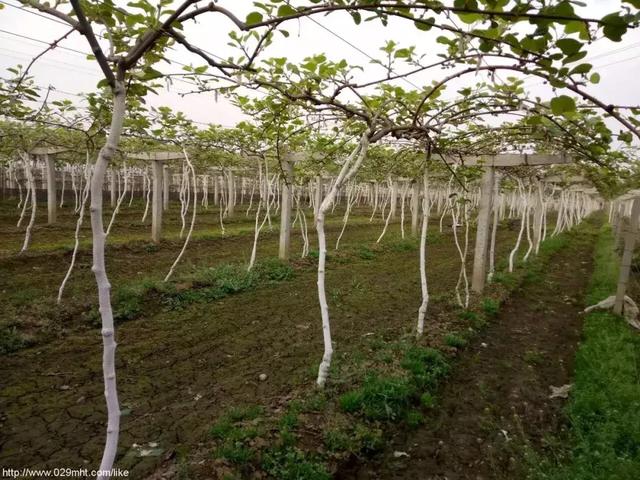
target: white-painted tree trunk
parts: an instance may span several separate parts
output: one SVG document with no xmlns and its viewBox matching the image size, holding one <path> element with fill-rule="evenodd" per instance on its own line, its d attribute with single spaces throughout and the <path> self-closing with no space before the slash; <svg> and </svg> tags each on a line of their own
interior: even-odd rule
<svg viewBox="0 0 640 480">
<path fill-rule="evenodd" d="M 519 248 L 521 242 L 525 227 L 526 216 L 528 215 L 528 207 L 527 200 L 524 194 L 522 185 L 520 183 L 519 188 L 521 192 L 523 204 L 523 211 L 520 228 L 516 243 L 510 254 L 509 259 L 509 273 L 513 272 L 514 264 L 514 259 L 517 252 Z"/>
<path fill-rule="evenodd" d="M 103 225 L 103 187 L 107 166 L 115 153 L 118 145 L 125 113 L 126 95 L 124 83 L 118 79 L 114 89 L 113 111 L 110 129 L 107 139 L 98 156 L 91 181 L 91 222 L 93 242 L 93 263 L 92 270 L 95 276 L 98 289 L 99 307 L 102 323 L 103 353 L 103 370 L 108 419 L 105 446 L 101 463 L 99 468 L 100 472 L 107 472 L 111 470 L 116 455 L 119 434 L 120 412 L 117 394 L 115 364 L 115 352 L 116 348 L 114 323 L 110 297 L 110 286 L 106 272 L 105 259 L 105 243 L 106 237 Z M 98 475 L 98 480 L 103 480 L 111 475 Z"/>
<path fill-rule="evenodd" d="M 296 198 L 297 215 L 300 219 L 300 224 L 301 234 L 303 241 L 303 247 L 302 249 L 301 258 L 307 257 L 309 252 L 308 226 L 305 214 L 303 208 L 300 207 L 300 200 L 299 195 Z"/>
<path fill-rule="evenodd" d="M 262 185 L 263 180 L 261 163 L 258 167 L 259 171 L 260 196 L 256 211 L 254 231 L 254 239 L 249 263 L 247 267 L 248 272 L 252 269 L 255 263 L 257 254 L 257 247 L 259 235 L 267 220 L 267 216 L 266 212 L 261 223 L 259 220 L 263 202 L 266 204 L 266 209 L 268 209 L 271 200 L 271 184 L 268 180 L 268 166 L 266 160 L 265 162 L 264 188 Z"/>
<path fill-rule="evenodd" d="M 342 228 L 335 245 L 335 250 L 338 250 L 340 241 L 343 235 L 346 228 L 351 210 L 357 198 L 353 192 L 353 189 L 356 189 L 354 184 L 352 190 L 348 190 L 346 204 L 346 208 L 345 213 L 343 217 L 343 223 Z"/>
<path fill-rule="evenodd" d="M 500 176 L 496 175 L 494 186 L 494 198 L 495 202 L 493 209 L 493 219 L 489 252 L 489 269 L 487 277 L 487 281 L 491 284 L 495 271 L 495 252 L 497 231 L 499 222 L 501 199 L 499 192 Z"/>
<path fill-rule="evenodd" d="M 146 198 L 145 208 L 141 222 L 144 223 L 148 215 L 151 196 L 151 182 L 146 169 L 143 173 L 144 184 L 143 189 L 143 194 Z"/>
<path fill-rule="evenodd" d="M 21 213 L 16 226 L 18 229 L 21 225 L 25 217 L 27 207 L 31 198 L 31 186 L 29 180 L 29 175 L 26 170 L 31 168 L 30 167 L 28 156 L 26 153 L 23 161 L 25 176 L 27 179 L 27 183 L 26 185 L 24 199 L 22 197 L 22 189 L 16 173 L 16 181 L 20 189 L 20 202 L 18 206 L 22 205 Z"/>
<path fill-rule="evenodd" d="M 197 177 L 193 165 L 190 161 L 188 154 L 185 148 L 183 146 L 183 152 L 186 164 L 188 165 L 188 170 L 191 174 L 193 185 L 193 195 L 192 216 L 189 229 L 181 250 L 164 279 L 164 283 L 168 281 L 185 252 L 193 232 L 197 214 Z"/>
<path fill-rule="evenodd" d="M 30 188 L 31 202 L 31 214 L 29 222 L 26 229 L 23 245 L 20 253 L 22 253 L 28 249 L 31 241 L 31 233 L 35 222 L 37 206 L 36 185 L 31 165 L 30 154 L 25 154 L 25 170 Z"/>
<path fill-rule="evenodd" d="M 428 306 L 429 298 L 427 278 L 426 267 L 427 245 L 428 222 L 430 214 L 430 206 L 428 196 L 429 188 L 427 171 L 425 170 L 423 177 L 423 189 L 422 210 L 422 222 L 420 238 L 419 264 L 421 285 L 422 300 L 418 310 L 418 318 L 416 336 L 419 337 L 423 335 L 424 329 L 425 318 Z M 417 195 L 417 189 L 414 189 L 414 194 Z"/>
<path fill-rule="evenodd" d="M 60 202 L 59 207 L 62 208 L 64 204 L 65 187 L 66 179 L 66 172 L 65 168 L 62 168 L 61 173 L 61 198 Z"/>
<path fill-rule="evenodd" d="M 122 203 L 126 195 L 128 186 L 128 176 L 126 166 L 124 168 L 124 185 L 120 193 L 115 207 L 112 213 L 112 215 L 106 231 L 105 235 L 108 236 L 115 221 L 115 219 L 120 209 Z M 81 211 L 83 208 L 81 205 Z"/>
<path fill-rule="evenodd" d="M 87 152 L 87 164 L 85 170 L 85 187 L 82 194 L 79 216 L 76 225 L 74 236 L 74 247 L 70 264 L 66 274 L 59 288 L 58 292 L 57 303 L 60 304 L 65 287 L 70 277 L 74 267 L 79 247 L 79 235 L 82 224 L 83 224 L 86 202 L 89 196 L 91 171 Z"/>
<path fill-rule="evenodd" d="M 316 228 L 318 235 L 318 242 L 319 254 L 317 276 L 318 296 L 321 312 L 323 332 L 324 354 L 318 370 L 317 384 L 321 389 L 325 385 L 331 363 L 333 351 L 329 313 L 325 289 L 326 255 L 327 251 L 324 227 L 325 217 L 333 202 L 340 187 L 357 173 L 368 149 L 369 142 L 368 135 L 368 129 L 363 135 L 359 143 L 349 156 L 344 163 L 338 176 L 319 206 L 316 218 Z"/>
</svg>

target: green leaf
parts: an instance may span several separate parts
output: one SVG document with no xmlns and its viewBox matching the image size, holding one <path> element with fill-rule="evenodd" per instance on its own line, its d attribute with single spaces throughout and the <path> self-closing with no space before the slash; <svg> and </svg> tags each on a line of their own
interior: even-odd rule
<svg viewBox="0 0 640 480">
<path fill-rule="evenodd" d="M 457 13 L 457 15 L 463 23 L 468 24 L 470 24 L 483 20 L 483 16 L 480 14 L 475 14 L 471 13 L 467 14 L 461 13 Z"/>
<path fill-rule="evenodd" d="M 632 142 L 632 134 L 629 132 L 620 131 L 620 133 L 618 136 L 618 138 L 619 140 L 629 144 Z"/>
<path fill-rule="evenodd" d="M 561 95 L 556 97 L 551 100 L 550 105 L 553 114 L 558 115 L 564 115 L 565 113 L 572 112 L 576 110 L 576 104 L 573 98 L 566 95 Z"/>
<path fill-rule="evenodd" d="M 590 40 L 591 34 L 590 36 L 588 25 L 586 22 L 578 20 L 574 21 L 570 21 L 565 24 L 565 33 L 567 34 L 578 33 L 581 40 Z"/>
<path fill-rule="evenodd" d="M 573 62 L 578 61 L 586 57 L 587 53 L 586 51 L 582 51 L 575 54 L 571 55 L 567 57 L 562 61 L 563 65 L 565 65 Z"/>
<path fill-rule="evenodd" d="M 261 22 L 263 19 L 263 15 L 259 12 L 254 12 L 256 11 L 249 13 L 246 18 L 246 23 L 250 25 L 256 24 Z"/>
<path fill-rule="evenodd" d="M 526 50 L 531 52 L 540 53 L 544 52 L 546 49 L 546 42 L 543 38 L 539 38 L 525 37 L 521 42 L 522 47 Z"/>
<path fill-rule="evenodd" d="M 435 18 L 432 17 L 428 19 L 418 20 L 414 21 L 416 28 L 422 31 L 429 31 L 435 23 Z"/>
<path fill-rule="evenodd" d="M 569 74 L 571 75 L 576 74 L 585 74 L 589 72 L 592 68 L 592 64 L 584 63 L 577 66 L 571 70 Z"/>
<path fill-rule="evenodd" d="M 609 39 L 613 41 L 618 42 L 622 40 L 622 36 L 626 33 L 627 29 L 627 23 L 617 12 L 607 15 L 601 19 L 605 24 L 603 30 L 603 34 Z"/>
<path fill-rule="evenodd" d="M 286 16 L 295 15 L 297 12 L 294 8 L 287 4 L 280 6 L 277 13 L 278 17 L 282 17 Z"/>
<path fill-rule="evenodd" d="M 566 39 L 561 39 L 556 42 L 557 47 L 566 55 L 572 55 L 578 52 L 582 46 L 582 43 L 577 40 L 569 38 L 564 38 Z"/>
<path fill-rule="evenodd" d="M 394 55 L 395 58 L 410 58 L 411 56 L 411 49 L 405 48 L 401 48 L 396 51 Z"/>
</svg>

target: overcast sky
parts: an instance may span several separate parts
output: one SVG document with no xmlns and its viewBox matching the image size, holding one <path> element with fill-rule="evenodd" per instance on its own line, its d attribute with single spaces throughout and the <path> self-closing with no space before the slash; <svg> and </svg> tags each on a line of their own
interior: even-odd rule
<svg viewBox="0 0 640 480">
<path fill-rule="evenodd" d="M 382 68 L 371 64 L 369 56 L 380 58 L 379 48 L 389 39 L 403 46 L 416 45 L 419 52 L 433 55 L 440 48 L 435 42 L 436 32 L 421 32 L 405 21 L 392 19 L 389 26 L 385 28 L 378 22 L 364 22 L 357 27 L 347 14 L 333 14 L 290 22 L 287 28 L 290 33 L 288 40 L 279 35 L 262 57 L 284 56 L 294 63 L 312 54 L 323 53 L 333 60 L 345 59 L 352 64 L 359 64 L 366 67 L 360 78 L 378 78 L 383 72 Z M 590 45 L 587 58 L 601 74 L 601 84 L 589 86 L 588 91 L 609 104 L 640 105 L 638 99 L 640 72 L 640 30 L 628 32 L 622 43 L 601 39 Z M 0 68 L 2 77 L 9 76 L 6 68 L 20 64 L 26 65 L 32 57 L 45 48 L 44 44 L 16 36 L 20 35 L 47 42 L 63 35 L 69 29 L 56 21 L 11 6 L 20 6 L 16 0 L 0 0 L 6 7 L 0 11 Z M 51 97 L 79 100 L 74 94 L 93 91 L 101 75 L 96 63 L 88 60 L 82 54 L 60 49 L 56 49 L 37 62 L 32 71 L 37 84 L 43 87 L 52 86 L 57 90 Z M 172 87 L 148 98 L 148 103 L 155 106 L 166 105 L 183 112 L 195 122 L 211 122 L 231 127 L 243 118 L 242 113 L 223 98 L 216 103 L 211 95 L 190 95 L 183 97 L 178 93 L 190 91 L 194 88 L 185 82 L 175 82 Z M 186 36 L 196 44 L 210 52 L 226 57 L 233 52 L 226 45 L 232 24 L 221 16 L 208 14 L 202 17 L 197 24 L 186 25 Z M 620 9 L 620 1 L 608 0 L 586 0 L 587 6 L 579 11 L 583 14 L 597 18 Z M 168 58 L 183 64 L 203 65 L 202 61 L 177 45 L 167 53 Z M 234 11 L 243 19 L 250 10 L 253 2 L 248 0 L 224 0 L 219 3 Z M 532 94 L 548 99 L 553 93 L 537 79 L 531 77 L 525 84 Z M 88 53 L 86 41 L 75 33 L 60 44 L 65 47 Z M 434 72 L 429 75 L 410 77 L 411 82 L 419 86 L 441 78 L 443 72 Z M 161 66 L 162 72 L 181 72 L 181 66 Z M 468 75 L 463 82 L 472 84 L 479 79 Z M 405 88 L 413 88 L 408 83 L 400 82 Z"/>
</svg>

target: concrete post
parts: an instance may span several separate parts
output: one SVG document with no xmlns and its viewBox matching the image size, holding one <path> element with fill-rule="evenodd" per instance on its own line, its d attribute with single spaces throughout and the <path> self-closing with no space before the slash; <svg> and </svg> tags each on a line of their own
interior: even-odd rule
<svg viewBox="0 0 640 480">
<path fill-rule="evenodd" d="M 484 289 L 486 276 L 486 262 L 490 229 L 491 213 L 493 198 L 495 171 L 494 167 L 486 167 L 482 178 L 477 225 L 472 278 L 472 290 L 477 293 L 482 293 Z"/>
<path fill-rule="evenodd" d="M 169 207 L 169 198 L 171 179 L 171 173 L 168 166 L 164 165 L 163 168 L 163 211 L 167 211 Z"/>
<path fill-rule="evenodd" d="M 290 253 L 291 219 L 293 196 L 293 163 L 287 155 L 283 155 L 282 160 L 282 169 L 284 175 L 281 192 L 281 210 L 280 227 L 279 250 L 279 259 L 288 261 Z"/>
<path fill-rule="evenodd" d="M 616 216 L 617 220 L 615 232 L 614 242 L 614 246 L 617 250 L 619 248 L 623 237 L 622 233 L 624 225 L 624 206 L 619 203 L 617 210 Z"/>
<path fill-rule="evenodd" d="M 55 224 L 57 214 L 56 187 L 55 164 L 53 157 L 45 153 L 44 157 L 46 165 L 47 175 L 47 194 L 48 216 L 48 224 Z"/>
<path fill-rule="evenodd" d="M 619 276 L 614 307 L 614 312 L 619 315 L 622 314 L 624 302 L 630 271 L 633 255 L 634 248 L 638 231 L 638 225 L 640 213 L 640 198 L 634 198 L 628 226 L 624 230 L 624 249 L 619 272 Z M 620 221 L 622 224 L 623 220 L 621 217 Z"/>
<path fill-rule="evenodd" d="M 163 165 L 162 161 L 156 160 L 152 160 L 153 185 L 152 198 L 152 241 L 158 244 L 161 238 L 162 228 L 163 197 L 162 199 L 163 174 Z"/>
</svg>

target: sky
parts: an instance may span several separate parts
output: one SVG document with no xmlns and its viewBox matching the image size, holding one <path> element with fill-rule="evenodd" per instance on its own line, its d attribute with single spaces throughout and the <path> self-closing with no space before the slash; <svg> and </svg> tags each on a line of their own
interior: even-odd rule
<svg viewBox="0 0 640 480">
<path fill-rule="evenodd" d="M 357 27 L 347 14 L 334 14 L 289 22 L 289 39 L 279 35 L 262 57 L 286 57 L 294 63 L 310 55 L 321 53 L 334 60 L 346 59 L 350 64 L 358 64 L 364 67 L 359 79 L 379 78 L 385 71 L 372 63 L 370 57 L 380 58 L 379 48 L 389 39 L 404 47 L 415 46 L 430 59 L 440 46 L 434 40 L 439 33 L 419 31 L 407 22 L 399 19 L 392 19 L 388 27 L 382 27 L 379 22 L 364 22 Z M 605 38 L 599 39 L 589 46 L 589 54 L 584 61 L 590 61 L 601 75 L 600 84 L 588 86 L 587 91 L 608 104 L 627 105 L 638 105 L 638 80 L 640 76 L 640 30 L 629 31 L 622 42 L 612 42 Z M 5 7 L 0 12 L 0 75 L 6 78 L 11 75 L 5 70 L 17 64 L 25 65 L 51 41 L 62 36 L 69 28 L 37 12 L 16 8 L 19 4 L 17 0 L 0 0 Z M 78 93 L 94 91 L 101 74 L 98 65 L 84 56 L 89 50 L 85 39 L 75 32 L 59 44 L 69 50 L 59 48 L 49 52 L 34 65 L 31 72 L 37 85 L 45 88 L 50 85 L 55 88 L 50 98 L 80 101 Z M 164 105 L 183 112 L 193 121 L 201 123 L 214 123 L 230 127 L 247 118 L 237 108 L 224 98 L 215 99 L 212 94 L 179 94 L 195 90 L 193 86 L 183 81 L 175 81 L 172 85 L 147 98 L 147 104 L 158 107 Z M 187 38 L 204 49 L 226 58 L 232 51 L 227 45 L 229 32 L 233 26 L 228 20 L 218 15 L 206 14 L 197 23 L 190 23 L 184 27 Z M 177 45 L 166 56 L 174 63 L 159 67 L 165 73 L 182 73 L 181 64 L 203 65 L 203 61 Z M 587 7 L 579 9 L 579 13 L 593 17 L 600 17 L 620 9 L 620 0 L 586 0 Z M 242 19 L 253 9 L 251 0 L 221 0 L 219 4 L 232 10 Z M 549 99 L 554 93 L 537 78 L 527 78 L 525 84 L 531 95 Z M 418 86 L 429 84 L 445 75 L 441 70 L 428 75 L 410 76 L 411 83 Z M 449 88 L 449 94 L 466 84 L 472 84 L 480 79 L 468 76 Z M 400 79 L 399 84 L 406 88 L 413 86 Z M 616 123 L 608 122 L 615 130 L 620 128 Z M 397 72 L 406 71 L 399 66 Z M 292 2 L 296 5 L 307 2 Z"/>
</svg>

